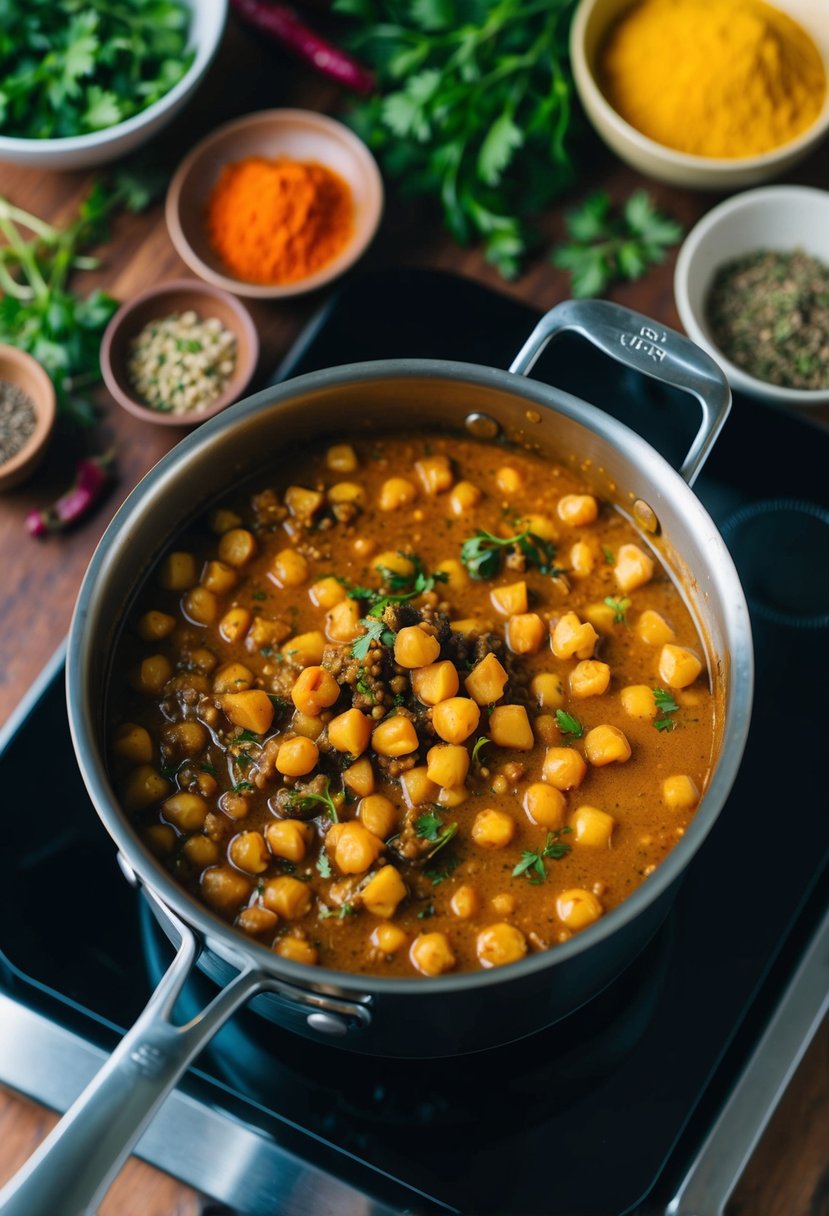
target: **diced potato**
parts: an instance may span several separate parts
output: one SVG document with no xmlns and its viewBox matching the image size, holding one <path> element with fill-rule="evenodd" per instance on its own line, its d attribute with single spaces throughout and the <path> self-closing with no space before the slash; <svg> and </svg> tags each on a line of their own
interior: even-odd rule
<svg viewBox="0 0 829 1216">
<path fill-rule="evenodd" d="M 262 895 L 262 901 L 266 907 L 284 919 L 299 919 L 310 911 L 313 899 L 313 892 L 309 885 L 287 875 L 267 880 Z"/>
<path fill-rule="evenodd" d="M 274 713 L 274 706 L 267 694 L 260 689 L 251 689 L 243 691 L 228 693 L 222 696 L 222 707 L 233 724 L 257 734 L 265 734 L 272 724 Z"/>
<path fill-rule="evenodd" d="M 575 788 L 581 784 L 587 772 L 587 766 L 581 754 L 573 748 L 567 747 L 549 747 L 546 752 L 542 770 L 543 780 L 558 790 L 569 790 Z"/>
<path fill-rule="evenodd" d="M 149 765 L 153 757 L 153 746 L 150 734 L 143 726 L 129 722 L 124 722 L 117 729 L 111 747 L 112 753 L 120 759 L 131 765 Z"/>
<path fill-rule="evenodd" d="M 321 711 L 333 705 L 340 696 L 340 687 L 331 673 L 321 666 L 314 665 L 305 668 L 298 677 L 291 691 L 291 697 L 296 708 L 301 712 L 309 716 L 318 716 Z"/>
<path fill-rule="evenodd" d="M 285 548 L 276 554 L 269 572 L 269 576 L 280 588 L 284 588 L 300 586 L 307 581 L 309 570 L 308 561 L 302 554 L 291 548 Z"/>
<path fill-rule="evenodd" d="M 475 701 L 462 697 L 453 697 L 439 703 L 432 709 L 432 722 L 437 735 L 447 743 L 461 743 L 473 733 L 479 724 L 480 710 Z"/>
<path fill-rule="evenodd" d="M 338 444 L 330 446 L 326 454 L 326 463 L 329 469 L 338 473 L 347 474 L 355 472 L 358 467 L 358 460 L 354 447 L 349 444 Z"/>
<path fill-rule="evenodd" d="M 383 512 L 393 512 L 410 505 L 414 502 L 417 492 L 415 486 L 405 478 L 399 477 L 393 477 L 385 481 L 381 487 L 378 505 Z"/>
<path fill-rule="evenodd" d="M 508 681 L 508 674 L 494 653 L 489 653 L 474 667 L 464 681 L 464 687 L 471 698 L 479 705 L 490 705 L 501 699 L 505 687 Z"/>
<path fill-rule="evenodd" d="M 227 642 L 232 644 L 236 642 L 246 634 L 251 622 L 251 613 L 245 608 L 237 606 L 229 609 L 222 617 L 218 627 L 220 636 Z"/>
<path fill-rule="evenodd" d="M 419 748 L 419 740 L 412 721 L 407 717 L 400 715 L 396 715 L 382 721 L 374 730 L 372 734 L 372 746 L 379 755 L 394 757 L 410 754 Z"/>
<path fill-rule="evenodd" d="M 405 933 L 399 926 L 386 923 L 375 926 L 370 938 L 371 943 L 380 954 L 393 955 L 403 948 L 407 943 L 408 939 Z"/>
<path fill-rule="evenodd" d="M 593 523 L 598 515 L 598 501 L 591 495 L 582 495 L 570 494 L 562 497 L 557 504 L 557 514 L 562 521 L 569 526 L 584 526 Z"/>
<path fill-rule="evenodd" d="M 597 660 L 583 660 L 576 665 L 569 677 L 570 690 L 573 697 L 583 699 L 604 694 L 609 686 L 611 673 L 609 665 Z"/>
<path fill-rule="evenodd" d="M 493 607 L 502 615 L 506 617 L 527 612 L 528 604 L 526 581 L 522 581 L 494 588 L 490 592 L 490 597 Z"/>
<path fill-rule="evenodd" d="M 290 961 L 307 965 L 314 965 L 318 962 L 319 954 L 317 948 L 310 942 L 305 939 L 286 934 L 277 938 L 273 945 L 273 950 L 277 955 Z"/>
<path fill-rule="evenodd" d="M 214 560 L 207 562 L 202 574 L 201 583 L 208 590 L 217 595 L 224 595 L 235 586 L 238 577 L 234 569 L 229 565 L 221 561 Z"/>
<path fill-rule="evenodd" d="M 230 566 L 237 569 L 242 568 L 248 564 L 257 553 L 257 544 L 254 535 L 246 529 L 235 528 L 224 533 L 219 541 L 218 552 L 220 560 Z"/>
<path fill-rule="evenodd" d="M 613 635 L 616 622 L 616 614 L 614 608 L 604 602 L 588 604 L 583 610 L 583 615 L 586 621 L 591 624 L 598 633 L 608 635 Z"/>
<path fill-rule="evenodd" d="M 315 768 L 319 758 L 319 750 L 315 742 L 306 737 L 300 735 L 290 739 L 286 739 L 280 744 L 275 763 L 277 771 L 286 776 L 297 777 L 308 774 Z"/>
<path fill-rule="evenodd" d="M 423 626 L 419 624 L 401 628 L 396 635 L 394 646 L 395 661 L 402 667 L 411 669 L 424 667 L 435 662 L 440 654 L 440 644 L 435 636 Z"/>
<path fill-rule="evenodd" d="M 450 622 L 450 629 L 454 632 L 456 632 L 468 637 L 479 635 L 487 631 L 489 625 L 485 621 L 479 618 L 466 618 Z"/>
<path fill-rule="evenodd" d="M 406 886 L 398 870 L 392 865 L 386 865 L 377 872 L 363 889 L 361 895 L 362 904 L 373 915 L 387 919 L 393 917 L 398 906 L 407 894 Z"/>
<path fill-rule="evenodd" d="M 682 810 L 689 810 L 698 804 L 700 797 L 699 791 L 694 781 L 689 775 L 682 774 L 667 777 L 662 783 L 662 797 L 665 804 L 673 809 Z"/>
<path fill-rule="evenodd" d="M 480 899 L 475 888 L 468 884 L 464 884 L 454 892 L 449 905 L 454 915 L 460 919 L 469 919 L 475 916 L 480 909 Z"/>
<path fill-rule="evenodd" d="M 543 782 L 531 783 L 525 792 L 523 802 L 524 809 L 532 822 L 547 828 L 560 828 L 564 822 L 566 806 L 566 801 L 563 795 L 557 788 Z"/>
<path fill-rule="evenodd" d="M 449 499 L 450 510 L 454 516 L 459 517 L 472 510 L 480 501 L 482 496 L 479 488 L 469 481 L 460 481 L 455 485 L 450 494 Z"/>
<path fill-rule="evenodd" d="M 258 614 L 254 618 L 245 642 L 246 649 L 252 653 L 267 647 L 273 648 L 280 645 L 290 634 L 290 627 L 285 621 L 264 617 Z"/>
<path fill-rule="evenodd" d="M 216 596 L 203 586 L 195 586 L 183 596 L 181 605 L 183 613 L 193 623 L 204 626 L 211 624 L 215 621 L 218 615 L 219 608 Z"/>
<path fill-rule="evenodd" d="M 572 888 L 561 892 L 556 901 L 556 907 L 557 915 L 568 928 L 577 931 L 582 929 L 599 919 L 603 912 L 603 908 L 598 898 L 589 890 L 577 888 Z"/>
<path fill-rule="evenodd" d="M 567 612 L 557 622 L 552 632 L 551 645 L 556 658 L 567 659 L 574 657 L 585 659 L 592 657 L 597 639 L 596 629 L 588 622 L 582 623 L 575 612 Z"/>
<path fill-rule="evenodd" d="M 350 644 L 365 633 L 365 628 L 360 622 L 360 609 L 357 601 L 348 598 L 336 603 L 327 611 L 325 626 L 325 633 L 329 640 L 342 644 Z"/>
<path fill-rule="evenodd" d="M 286 489 L 284 497 L 284 504 L 292 516 L 302 521 L 309 521 L 317 511 L 321 509 L 325 502 L 325 496 L 321 492 L 300 486 L 292 485 Z"/>
<path fill-rule="evenodd" d="M 600 767 L 613 762 L 626 762 L 631 756 L 630 744 L 622 731 L 612 724 L 603 724 L 588 731 L 584 738 L 585 752 L 590 763 L 596 767 Z"/>
<path fill-rule="evenodd" d="M 572 818 L 571 825 L 573 829 L 575 841 L 579 844 L 597 848 L 610 848 L 615 821 L 614 817 L 595 807 L 588 805 L 578 807 Z"/>
<path fill-rule="evenodd" d="M 337 835 L 334 850 L 334 861 L 343 874 L 360 874 L 370 869 L 384 848 L 383 841 L 357 820 L 351 820 L 338 826 L 342 829 Z M 331 837 L 331 829 L 327 835 Z"/>
<path fill-rule="evenodd" d="M 423 704 L 433 706 L 454 696 L 458 692 L 459 684 L 458 672 L 451 660 L 443 660 L 413 670 L 411 676 L 412 687 L 414 694 Z"/>
<path fill-rule="evenodd" d="M 624 544 L 619 548 L 614 569 L 614 573 L 618 587 L 625 594 L 637 589 L 647 583 L 652 579 L 654 571 L 654 560 L 638 546 L 633 544 Z"/>
<path fill-rule="evenodd" d="M 336 604 L 346 599 L 347 592 L 334 576 L 327 576 L 313 583 L 309 589 L 309 597 L 314 605 L 325 610 L 330 609 Z"/>
<path fill-rule="evenodd" d="M 702 663 L 694 651 L 689 648 L 668 643 L 662 647 L 659 660 L 659 673 L 661 680 L 671 688 L 681 689 L 687 687 L 695 681 L 702 670 Z"/>
<path fill-rule="evenodd" d="M 635 631 L 642 641 L 653 646 L 662 646 L 675 640 L 675 632 L 665 619 L 657 611 L 650 609 L 645 609 L 640 615 L 634 627 Z"/>
<path fill-rule="evenodd" d="M 336 750 L 358 757 L 365 751 L 369 744 L 373 723 L 366 715 L 356 708 L 351 708 L 331 720 L 328 725 L 328 737 L 331 744 Z"/>
<path fill-rule="evenodd" d="M 530 683 L 530 690 L 540 708 L 555 710 L 562 707 L 565 701 L 565 692 L 563 680 L 556 674 L 544 672 L 534 676 Z"/>
<path fill-rule="evenodd" d="M 521 528 L 528 531 L 533 535 L 543 540 L 552 542 L 558 540 L 558 532 L 555 524 L 550 517 L 542 514 L 530 514 L 521 521 Z"/>
<path fill-rule="evenodd" d="M 478 934 L 476 941 L 476 950 L 478 959 L 483 969 L 503 965 L 517 961 L 525 956 L 528 948 L 526 939 L 520 930 L 507 922 L 500 922 L 487 927 Z"/>
<path fill-rule="evenodd" d="M 148 657 L 141 662 L 138 675 L 138 685 L 141 691 L 150 695 L 158 696 L 173 673 L 172 665 L 165 655 L 157 654 Z"/>
<path fill-rule="evenodd" d="M 342 481 L 331 486 L 327 492 L 328 501 L 334 505 L 350 505 L 361 508 L 365 506 L 367 499 L 366 492 L 363 486 L 356 482 Z"/>
<path fill-rule="evenodd" d="M 225 911 L 237 908 L 249 898 L 252 887 L 251 879 L 228 866 L 215 866 L 205 870 L 201 877 L 201 893 L 207 903 L 218 910 Z"/>
<path fill-rule="evenodd" d="M 464 785 L 469 769 L 469 753 L 465 747 L 455 744 L 438 744 L 429 749 L 427 756 L 427 777 L 439 786 L 449 788 Z"/>
<path fill-rule="evenodd" d="M 408 807 L 415 807 L 435 801 L 439 792 L 439 787 L 429 779 L 426 766 L 415 766 L 400 776 L 401 786 Z"/>
<path fill-rule="evenodd" d="M 342 775 L 345 786 L 360 798 L 366 797 L 372 794 L 375 788 L 375 780 L 373 768 L 368 757 L 363 757 L 344 770 Z"/>
<path fill-rule="evenodd" d="M 210 521 L 211 530 L 219 536 L 226 532 L 241 525 L 242 521 L 240 517 L 234 512 L 224 509 L 217 509 L 211 514 Z"/>
<path fill-rule="evenodd" d="M 321 664 L 325 647 L 325 638 L 322 632 L 315 630 L 294 636 L 286 641 L 282 648 L 282 652 L 286 659 L 297 666 L 306 667 Z"/>
<path fill-rule="evenodd" d="M 511 651 L 517 654 L 534 654 L 540 649 L 548 632 L 547 625 L 537 613 L 523 613 L 512 616 L 507 623 L 506 638 Z"/>
<path fill-rule="evenodd" d="M 149 610 L 138 620 L 137 631 L 143 641 L 153 641 L 160 640 L 172 634 L 176 626 L 176 618 L 169 614 L 154 610 Z"/>
<path fill-rule="evenodd" d="M 569 558 L 569 572 L 575 579 L 586 579 L 592 572 L 595 565 L 595 557 L 592 549 L 587 543 L 580 541 L 571 546 Z"/>
<path fill-rule="evenodd" d="M 425 458 L 416 462 L 414 467 L 424 491 L 428 495 L 433 496 L 450 489 L 453 484 L 454 478 L 450 461 L 444 454 Z"/>
<path fill-rule="evenodd" d="M 241 832 L 232 839 L 229 848 L 229 856 L 232 861 L 239 869 L 251 874 L 262 874 L 267 869 L 271 859 L 264 838 L 260 832 L 253 830 Z"/>
<path fill-rule="evenodd" d="M 651 720 L 656 717 L 657 709 L 652 689 L 645 685 L 630 685 L 621 690 L 620 697 L 622 708 L 629 716 L 646 720 Z"/>
<path fill-rule="evenodd" d="M 491 713 L 487 729 L 489 737 L 496 746 L 523 751 L 532 751 L 535 740 L 527 712 L 523 705 L 508 705 L 496 707 Z"/>
<path fill-rule="evenodd" d="M 516 826 L 515 822 L 509 814 L 503 811 L 494 809 L 484 809 L 477 814 L 471 828 L 471 834 L 474 841 L 479 847 L 490 849 L 498 849 L 506 847 L 515 836 Z"/>
<path fill-rule="evenodd" d="M 198 581 L 198 575 L 195 557 L 191 553 L 175 551 L 168 554 L 163 560 L 159 568 L 158 579 L 160 586 L 167 590 L 178 591 L 185 591 L 195 585 Z"/>
<path fill-rule="evenodd" d="M 446 582 L 438 584 L 438 590 L 444 587 L 451 592 L 458 592 L 464 590 L 469 582 L 469 577 L 462 563 L 456 559 L 446 559 L 438 564 L 435 568 L 435 574 L 447 574 Z"/>
<path fill-rule="evenodd" d="M 242 691 L 248 688 L 253 684 L 254 678 L 252 671 L 241 663 L 233 662 L 224 665 L 217 670 L 213 679 L 213 691 L 219 694 Z"/>
<path fill-rule="evenodd" d="M 496 471 L 495 477 L 497 489 L 504 495 L 509 496 L 516 494 L 522 489 L 524 483 L 522 474 L 516 469 L 510 466 L 503 466 Z"/>
<path fill-rule="evenodd" d="M 314 830 L 311 824 L 297 820 L 287 819 L 269 821 L 265 829 L 265 837 L 271 853 L 275 856 L 295 863 L 303 861 L 314 840 Z"/>
<path fill-rule="evenodd" d="M 412 943 L 410 950 L 410 959 L 414 967 L 423 974 L 430 976 L 437 976 L 450 970 L 455 966 L 456 960 L 446 935 L 442 932 L 420 933 Z"/>
<path fill-rule="evenodd" d="M 357 809 L 357 815 L 361 823 L 373 834 L 383 840 L 392 835 L 397 828 L 398 812 L 393 802 L 385 796 L 380 794 L 371 794 L 362 798 Z"/>
<path fill-rule="evenodd" d="M 406 577 L 413 577 L 415 569 L 414 564 L 406 554 L 398 551 L 387 550 L 380 553 L 372 563 L 372 568 L 382 575 L 387 571 Z"/>
</svg>

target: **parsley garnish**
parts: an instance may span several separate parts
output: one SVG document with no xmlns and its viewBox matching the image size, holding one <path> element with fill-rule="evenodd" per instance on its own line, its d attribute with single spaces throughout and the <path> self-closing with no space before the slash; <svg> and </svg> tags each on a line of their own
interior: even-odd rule
<svg viewBox="0 0 829 1216">
<path fill-rule="evenodd" d="M 451 876 L 451 875 L 460 863 L 460 859 L 456 857 L 448 857 L 445 861 L 442 869 L 433 869 L 424 871 L 426 875 L 431 881 L 434 887 L 439 885 Z"/>
<path fill-rule="evenodd" d="M 335 823 L 339 821 L 336 806 L 330 792 L 330 780 L 327 776 L 324 780 L 324 789 L 322 794 L 304 790 L 294 790 L 289 793 L 286 801 L 289 809 L 293 811 L 306 813 L 313 810 L 318 804 L 326 807 L 331 820 Z"/>
<path fill-rule="evenodd" d="M 394 645 L 394 633 L 380 619 L 389 604 L 404 603 L 434 588 L 436 583 L 444 582 L 449 578 L 445 572 L 439 572 L 431 575 L 427 574 L 418 555 L 405 553 L 400 554 L 413 564 L 412 573 L 403 574 L 383 568 L 380 572 L 385 584 L 391 589 L 391 594 L 386 594 L 360 587 L 351 587 L 347 593 L 353 597 L 372 601 L 367 616 L 360 620 L 367 632 L 352 645 L 352 656 L 359 659 L 365 659 L 373 643 L 379 642 L 388 647 Z"/>
<path fill-rule="evenodd" d="M 268 694 L 269 699 L 277 713 L 286 711 L 291 708 L 291 703 L 283 697 L 275 695 Z"/>
<path fill-rule="evenodd" d="M 236 737 L 235 742 L 238 743 L 253 743 L 261 747 L 258 736 L 246 728 Z"/>
<path fill-rule="evenodd" d="M 244 770 L 252 763 L 252 757 L 246 752 L 242 750 L 235 758 L 235 762 L 237 766 Z"/>
<path fill-rule="evenodd" d="M 471 755 L 471 763 L 474 764 L 478 762 L 478 757 L 483 748 L 492 741 L 486 736 L 482 736 L 477 739 L 474 745 Z"/>
<path fill-rule="evenodd" d="M 614 613 L 614 623 L 621 624 L 627 624 L 626 614 L 631 605 L 631 600 L 628 596 L 618 597 L 609 596 L 604 598 L 604 604 L 612 609 Z"/>
<path fill-rule="evenodd" d="M 385 625 L 383 621 L 372 617 L 363 618 L 360 622 L 365 628 L 365 634 L 353 643 L 351 652 L 353 657 L 359 659 L 365 659 L 373 643 L 378 642 L 388 647 L 394 644 L 394 633 Z"/>
<path fill-rule="evenodd" d="M 425 919 L 433 917 L 435 914 L 435 909 L 434 905 L 430 904 L 417 913 L 417 919 Z"/>
<path fill-rule="evenodd" d="M 584 734 L 584 727 L 576 718 L 565 711 L 557 708 L 555 716 L 560 730 L 563 735 L 569 735 L 575 738 L 581 738 Z"/>
<path fill-rule="evenodd" d="M 572 845 L 559 842 L 558 837 L 571 831 L 568 826 L 548 833 L 545 845 L 540 851 L 522 851 L 522 860 L 513 868 L 512 877 L 524 875 L 528 878 L 531 884 L 536 885 L 546 881 L 548 875 L 544 859 L 560 860 L 571 851 Z"/>
<path fill-rule="evenodd" d="M 234 792 L 241 792 L 247 790 L 253 790 L 254 787 L 250 781 L 242 780 L 234 785 L 233 788 Z"/>
<path fill-rule="evenodd" d="M 330 861 L 324 850 L 321 850 L 316 861 L 316 868 L 320 875 L 325 879 L 330 879 L 332 876 L 332 870 Z"/>
<path fill-rule="evenodd" d="M 677 711 L 680 707 L 671 693 L 661 688 L 653 688 L 654 703 L 660 712 L 660 717 L 655 718 L 653 725 L 659 732 L 672 731 L 676 729 L 677 723 L 669 715 Z"/>
<path fill-rule="evenodd" d="M 602 551 L 604 558 L 606 564 L 611 565 L 615 564 L 615 558 L 613 552 L 610 548 L 606 547 L 602 547 Z"/>
<path fill-rule="evenodd" d="M 327 919 L 333 917 L 343 920 L 349 916 L 356 915 L 356 910 L 352 905 L 345 903 L 335 910 L 323 904 L 319 909 L 319 915 L 321 919 Z"/>
<path fill-rule="evenodd" d="M 517 546 L 530 563 L 537 566 L 541 573 L 557 578 L 564 570 L 554 565 L 555 549 L 551 543 L 526 530 L 507 538 L 501 538 L 479 528 L 473 537 L 467 539 L 462 543 L 460 557 L 471 578 L 479 580 L 494 578 L 500 570 L 502 550 Z"/>
<path fill-rule="evenodd" d="M 433 812 L 429 811 L 419 816 L 415 821 L 415 832 L 418 837 L 431 841 L 436 840 L 443 825 L 441 817 Z"/>
</svg>

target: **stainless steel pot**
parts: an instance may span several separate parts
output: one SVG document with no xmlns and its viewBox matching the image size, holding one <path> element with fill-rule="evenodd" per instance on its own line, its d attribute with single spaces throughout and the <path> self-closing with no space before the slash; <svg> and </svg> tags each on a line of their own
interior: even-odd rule
<svg viewBox="0 0 829 1216">
<path fill-rule="evenodd" d="M 26 1167 L 0 1195 L 1 1216 L 72 1216 L 92 1209 L 158 1107 L 188 1065 L 232 1012 L 248 1001 L 278 1026 L 352 1050 L 387 1055 L 424 1056 L 479 1050 L 516 1039 L 549 1025 L 597 994 L 639 953 L 662 921 L 682 875 L 722 809 L 740 763 L 749 723 L 753 662 L 748 612 L 736 572 L 716 528 L 690 488 L 730 409 L 729 388 L 717 365 L 684 337 L 609 302 L 570 302 L 561 305 L 543 318 L 508 372 L 453 362 L 393 360 L 324 370 L 257 394 L 199 428 L 153 469 L 116 514 L 91 562 L 77 602 L 69 641 L 67 691 L 73 742 L 89 793 L 118 850 L 123 870 L 143 892 L 179 952 L 146 1009 L 100 1073 Z M 585 470 L 597 493 L 612 500 L 635 521 L 682 588 L 705 645 L 719 710 L 719 755 L 709 786 L 687 833 L 649 879 L 620 906 L 569 942 L 505 968 L 430 980 L 387 980 L 295 965 L 237 933 L 177 885 L 134 835 L 110 784 L 105 759 L 105 704 L 114 639 L 137 590 L 173 536 L 232 485 L 261 475 L 312 439 L 328 433 L 359 434 L 412 426 L 454 428 L 480 436 L 513 438 Z M 550 338 L 563 329 L 575 330 L 617 361 L 690 392 L 702 405 L 702 425 L 678 474 L 640 437 L 602 411 L 567 394 L 524 379 Z M 186 1027 L 171 1024 L 176 995 L 196 962 L 222 986 L 213 1002 Z"/>
</svg>

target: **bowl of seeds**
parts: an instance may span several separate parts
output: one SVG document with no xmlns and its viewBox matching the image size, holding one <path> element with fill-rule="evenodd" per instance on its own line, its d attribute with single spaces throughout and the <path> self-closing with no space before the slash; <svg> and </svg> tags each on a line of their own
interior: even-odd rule
<svg viewBox="0 0 829 1216">
<path fill-rule="evenodd" d="M 677 259 L 674 287 L 677 310 L 687 334 L 722 366 L 733 389 L 774 405 L 804 409 L 829 406 L 829 192 L 808 187 L 780 185 L 751 190 L 733 196 L 707 213 L 687 235 Z"/>
<path fill-rule="evenodd" d="M 45 453 L 54 425 L 56 413 L 56 399 L 53 385 L 49 376 L 32 356 L 14 347 L 0 344 L 0 491 L 8 490 L 20 484 L 33 472 Z"/>
<path fill-rule="evenodd" d="M 122 306 L 110 321 L 101 343 L 101 366 L 104 382 L 116 401 L 134 416 L 165 426 L 194 427 L 242 397 L 256 369 L 259 352 L 258 334 L 248 311 L 230 292 L 196 280 L 177 280 L 154 286 Z"/>
</svg>

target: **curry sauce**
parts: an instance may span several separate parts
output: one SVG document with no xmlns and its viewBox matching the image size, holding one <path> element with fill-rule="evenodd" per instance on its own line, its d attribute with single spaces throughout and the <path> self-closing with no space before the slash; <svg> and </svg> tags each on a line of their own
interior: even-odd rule
<svg viewBox="0 0 829 1216">
<path fill-rule="evenodd" d="M 680 592 L 637 532 L 615 508 L 599 501 L 572 471 L 526 451 L 438 433 L 335 443 L 274 472 L 272 482 L 223 505 L 178 539 L 147 583 L 118 644 L 112 693 L 111 767 L 121 801 L 139 833 L 181 883 L 239 930 L 291 960 L 383 976 L 435 975 L 509 963 L 567 940 L 627 898 L 682 837 L 706 786 L 714 759 L 714 709 L 699 638 Z"/>
</svg>

